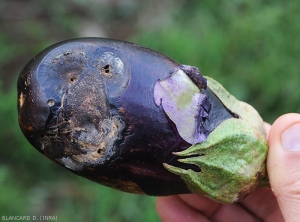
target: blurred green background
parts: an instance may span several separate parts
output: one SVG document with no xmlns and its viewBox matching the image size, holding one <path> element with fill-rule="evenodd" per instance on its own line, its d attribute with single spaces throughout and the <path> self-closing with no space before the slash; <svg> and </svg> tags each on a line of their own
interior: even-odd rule
<svg viewBox="0 0 300 222">
<path fill-rule="evenodd" d="M 154 208 L 155 198 L 124 193 L 104 187 L 74 175 L 53 163 L 35 151 L 25 139 L 19 129 L 17 121 L 17 109 L 16 80 L 23 66 L 36 54 L 44 48 L 56 42 L 70 38 L 89 36 L 106 37 L 131 41 L 161 52 L 183 64 L 198 66 L 202 73 L 218 80 L 233 94 L 239 99 L 248 102 L 256 108 L 265 120 L 271 123 L 280 115 L 289 112 L 300 112 L 300 6 L 298 1 L 269 0 L 234 0 L 230 1 L 220 0 L 205 1 L 189 0 L 143 0 L 61 0 L 0 0 L 0 150 L 0 216 L 11 215 L 57 215 L 59 221 L 131 221 L 159 221 Z"/>
</svg>

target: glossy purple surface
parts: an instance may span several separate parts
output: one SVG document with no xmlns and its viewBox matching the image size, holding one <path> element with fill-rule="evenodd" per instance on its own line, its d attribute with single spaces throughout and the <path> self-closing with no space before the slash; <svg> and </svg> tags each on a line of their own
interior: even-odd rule
<svg viewBox="0 0 300 222">
<path fill-rule="evenodd" d="M 156 106 L 153 96 L 153 86 L 160 79 L 166 79 L 176 71 L 180 65 L 171 59 L 159 53 L 135 44 L 114 40 L 95 38 L 85 38 L 72 40 L 56 44 L 46 49 L 29 62 L 20 75 L 18 82 L 18 94 L 22 103 L 18 103 L 19 123 L 24 134 L 29 141 L 38 151 L 77 174 L 97 182 L 123 191 L 153 195 L 167 195 L 190 192 L 184 182 L 177 176 L 169 172 L 163 167 L 163 163 L 190 169 L 199 170 L 196 166 L 179 163 L 173 153 L 186 149 L 191 145 L 181 138 L 178 133 L 175 125 L 168 117 L 161 106 Z M 208 134 L 222 121 L 233 116 L 210 91 L 205 89 L 208 100 L 204 100 L 199 117 L 198 129 L 200 133 Z M 205 80 L 201 79 L 194 84 L 201 85 Z"/>
</svg>

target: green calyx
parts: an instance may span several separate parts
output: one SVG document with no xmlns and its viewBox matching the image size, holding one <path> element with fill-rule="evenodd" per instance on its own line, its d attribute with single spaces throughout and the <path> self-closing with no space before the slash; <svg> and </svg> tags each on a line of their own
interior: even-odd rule
<svg viewBox="0 0 300 222">
<path fill-rule="evenodd" d="M 210 134 L 205 142 L 196 144 L 181 152 L 175 153 L 181 163 L 192 164 L 198 166 L 200 170 L 197 172 L 190 169 L 187 170 L 166 164 L 164 164 L 165 168 L 171 172 L 178 175 L 184 180 L 191 192 L 205 195 L 220 202 L 229 203 L 237 202 L 242 199 L 259 185 L 261 179 L 266 176 L 266 171 L 265 162 L 268 148 L 262 120 L 257 111 L 247 104 L 239 101 L 231 95 L 217 82 L 210 78 L 206 77 L 208 80 L 208 86 L 221 101 L 225 107 L 240 118 L 232 118 L 224 121 Z"/>
</svg>

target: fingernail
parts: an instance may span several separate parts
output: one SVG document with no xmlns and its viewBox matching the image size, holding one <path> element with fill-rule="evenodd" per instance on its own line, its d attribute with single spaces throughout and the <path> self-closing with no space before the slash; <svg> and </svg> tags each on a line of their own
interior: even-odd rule
<svg viewBox="0 0 300 222">
<path fill-rule="evenodd" d="M 283 148 L 284 149 L 288 151 L 300 151 L 300 123 L 296 123 L 285 130 L 281 135 L 281 141 Z"/>
</svg>

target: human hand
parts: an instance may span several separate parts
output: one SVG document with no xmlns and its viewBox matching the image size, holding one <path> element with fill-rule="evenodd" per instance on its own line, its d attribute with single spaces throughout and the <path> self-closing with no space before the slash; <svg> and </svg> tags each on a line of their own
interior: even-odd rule
<svg viewBox="0 0 300 222">
<path fill-rule="evenodd" d="M 267 161 L 267 169 L 272 189 L 266 187 L 257 189 L 253 192 L 240 203 L 232 204 L 223 204 L 219 203 L 200 195 L 195 194 L 191 194 L 163 197 L 158 197 L 156 205 L 157 211 L 162 221 L 166 222 L 170 221 L 174 222 L 179 221 L 191 222 L 196 221 L 241 221 L 245 222 L 250 221 L 270 221 L 275 222 L 284 221 L 300 221 L 300 153 L 295 150 L 300 151 L 300 114 L 287 114 L 277 119 L 272 127 L 266 123 L 265 128 L 268 135 L 269 151 Z"/>
</svg>

